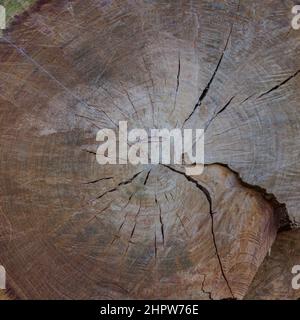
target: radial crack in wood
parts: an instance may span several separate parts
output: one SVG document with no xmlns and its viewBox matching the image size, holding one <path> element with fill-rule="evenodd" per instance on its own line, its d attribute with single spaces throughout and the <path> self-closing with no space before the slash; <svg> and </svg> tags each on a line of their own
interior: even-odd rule
<svg viewBox="0 0 300 320">
<path fill-rule="evenodd" d="M 41 1 L 28 13 L 18 18 L 0 40 L 0 263 L 6 267 L 9 287 L 18 298 L 48 299 L 171 298 L 216 299 L 252 297 L 279 296 L 273 289 L 266 295 L 259 290 L 249 289 L 276 236 L 276 231 L 299 226 L 300 173 L 299 158 L 300 33 L 290 30 L 289 1 L 196 1 L 78 1 Z M 205 171 L 200 177 L 188 177 L 181 167 L 157 165 L 99 165 L 96 160 L 98 130 L 105 128 L 118 130 L 119 121 L 127 121 L 128 129 L 143 128 L 149 132 L 154 128 L 189 128 L 205 130 Z"/>
</svg>

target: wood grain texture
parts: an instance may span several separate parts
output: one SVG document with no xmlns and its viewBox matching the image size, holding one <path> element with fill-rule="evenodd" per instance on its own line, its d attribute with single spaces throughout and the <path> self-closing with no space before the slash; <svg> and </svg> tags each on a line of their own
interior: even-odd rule
<svg viewBox="0 0 300 320">
<path fill-rule="evenodd" d="M 272 247 L 272 249 L 259 269 L 246 297 L 247 299 L 284 300 L 295 300 L 300 298 L 300 290 L 294 290 L 292 286 L 292 279 L 296 275 L 292 273 L 292 269 L 295 265 L 299 265 L 300 257 L 300 251 L 299 244 L 300 234 L 299 230 L 294 230 L 292 231 L 280 233 Z"/>
<path fill-rule="evenodd" d="M 0 41 L 0 244 L 0 262 L 7 268 L 9 285 L 20 299 L 185 298 L 202 299 L 243 298 L 274 240 L 286 210 L 295 227 L 299 224 L 299 136 L 300 34 L 290 29 L 290 11 L 293 1 L 120 1 L 71 1 L 56 0 L 49 2 L 45 1 L 28 15 L 11 26 Z M 205 172 L 199 177 L 187 177 L 182 167 L 114 165 L 100 166 L 95 159 L 97 131 L 101 128 L 116 128 L 119 120 L 127 120 L 130 128 L 205 128 Z"/>
</svg>

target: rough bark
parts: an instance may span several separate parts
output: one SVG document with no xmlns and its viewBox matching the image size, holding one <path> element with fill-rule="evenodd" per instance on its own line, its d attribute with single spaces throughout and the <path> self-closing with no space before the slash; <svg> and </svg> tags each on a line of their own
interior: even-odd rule
<svg viewBox="0 0 300 320">
<path fill-rule="evenodd" d="M 148 1 L 56 1 L 43 1 L 28 14 L 17 20 L 0 40 L 0 244 L 0 263 L 6 267 L 9 285 L 18 298 L 70 298 L 75 299 L 138 298 L 186 298 L 201 299 L 244 298 L 279 229 L 300 224 L 299 208 L 300 194 L 299 136 L 300 66 L 300 32 L 291 30 L 289 13 L 294 1 Z M 199 177 L 186 176 L 182 167 L 159 165 L 99 165 L 96 161 L 96 132 L 102 128 L 116 128 L 120 120 L 127 120 L 130 128 L 205 128 L 205 172 Z M 262 297 L 258 292 L 249 297 Z"/>
</svg>

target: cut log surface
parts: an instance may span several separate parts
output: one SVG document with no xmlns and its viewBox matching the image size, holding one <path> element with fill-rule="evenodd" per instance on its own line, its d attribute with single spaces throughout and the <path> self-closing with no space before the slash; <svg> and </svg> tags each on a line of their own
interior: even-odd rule
<svg viewBox="0 0 300 320">
<path fill-rule="evenodd" d="M 186 1 L 78 1 L 42 1 L 27 14 L 16 20 L 0 40 L 0 264 L 6 268 L 9 288 L 21 299 L 80 299 L 181 298 L 202 299 L 245 298 L 254 278 L 276 237 L 277 230 L 290 220 L 295 228 L 300 224 L 300 166 L 299 162 L 300 138 L 300 32 L 290 29 L 292 1 Z M 117 130 L 119 121 L 128 121 L 128 129 L 177 128 L 205 129 L 205 170 L 201 176 L 186 176 L 183 166 L 165 165 L 98 165 L 95 154 L 98 146 L 96 135 L 99 129 L 108 128 Z"/>
<path fill-rule="evenodd" d="M 294 231 L 284 232 L 279 234 L 268 256 L 259 269 L 246 297 L 248 299 L 265 299 L 272 300 L 295 299 L 300 300 L 300 292 L 298 288 L 293 288 L 292 284 L 293 278 L 295 278 L 296 274 L 292 272 L 293 266 L 300 266 L 300 245 L 299 241 L 300 235 L 300 230 L 292 230 Z M 299 280 L 295 279 L 298 285 Z"/>
</svg>

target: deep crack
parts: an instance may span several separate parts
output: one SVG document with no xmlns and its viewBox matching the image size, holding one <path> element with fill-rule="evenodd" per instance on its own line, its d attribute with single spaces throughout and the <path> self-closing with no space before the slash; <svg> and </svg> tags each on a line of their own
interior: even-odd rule
<svg viewBox="0 0 300 320">
<path fill-rule="evenodd" d="M 112 177 L 105 177 L 103 178 L 98 179 L 91 181 L 86 182 L 83 184 L 94 184 L 101 181 L 105 180 L 109 180 L 114 178 Z"/>
<path fill-rule="evenodd" d="M 202 276 L 204 277 L 201 288 L 202 292 L 208 295 L 209 299 L 209 300 L 213 300 L 212 295 L 212 293 L 205 290 L 204 287 L 206 279 L 206 276 L 204 275 Z"/>
<path fill-rule="evenodd" d="M 177 97 L 180 84 L 180 79 L 181 67 L 181 63 L 180 54 L 178 54 L 178 63 L 177 80 L 175 94 L 174 104 L 172 112 L 176 109 Z"/>
<path fill-rule="evenodd" d="M 234 95 L 219 111 L 214 113 L 214 114 L 207 124 L 205 125 L 204 132 L 206 132 L 210 125 L 218 116 L 219 115 L 227 109 L 227 108 L 231 103 L 235 97 Z"/>
<path fill-rule="evenodd" d="M 284 85 L 294 78 L 300 73 L 300 69 L 286 79 L 279 84 L 275 86 L 269 90 L 264 93 L 261 94 L 258 98 L 258 99 L 263 97 L 278 89 L 282 86 Z"/>
<path fill-rule="evenodd" d="M 218 71 L 224 57 L 225 52 L 226 52 L 231 35 L 232 33 L 233 27 L 232 25 L 224 48 L 220 58 L 214 71 L 212 76 L 207 85 L 200 96 L 194 108 L 187 118 L 184 121 L 182 126 L 183 128 L 186 123 L 193 115 L 196 111 L 202 104 L 203 101 L 207 95 L 212 84 Z"/>
<path fill-rule="evenodd" d="M 145 170 L 141 171 L 135 174 L 134 176 L 127 180 L 121 182 L 115 187 L 111 189 L 106 191 L 102 194 L 95 199 L 99 199 L 106 195 L 106 194 L 111 193 L 115 191 L 117 191 L 120 186 L 126 185 L 130 183 L 144 171 Z"/>
<path fill-rule="evenodd" d="M 144 180 L 144 185 L 146 185 L 149 178 L 149 177 L 151 170 L 152 169 L 150 169 L 147 174 L 145 181 Z"/>
<path fill-rule="evenodd" d="M 205 196 L 209 205 L 209 213 L 211 220 L 211 230 L 213 242 L 216 254 L 219 264 L 221 273 L 231 294 L 234 299 L 235 297 L 232 290 L 230 286 L 224 270 L 217 246 L 216 239 L 214 231 L 214 213 L 212 209 L 212 199 L 210 194 L 209 191 L 196 180 L 182 172 L 171 167 L 166 165 L 163 166 L 165 167 L 172 171 L 185 177 L 188 181 L 193 183 L 198 189 L 200 189 Z"/>
<path fill-rule="evenodd" d="M 162 214 L 161 207 L 157 199 L 157 197 L 155 194 L 155 202 L 159 209 L 159 217 L 161 229 L 161 233 L 163 242 L 163 246 L 165 242 L 164 230 L 164 226 L 162 218 Z"/>
<path fill-rule="evenodd" d="M 288 212 L 285 203 L 281 203 L 279 202 L 274 194 L 270 193 L 265 189 L 257 185 L 253 185 L 249 184 L 243 180 L 238 172 L 232 169 L 229 165 L 221 163 L 215 162 L 207 165 L 216 165 L 221 166 L 226 168 L 231 171 L 230 172 L 234 173 L 238 180 L 241 185 L 247 188 L 255 191 L 261 195 L 268 203 L 270 203 L 274 211 L 274 215 L 277 220 L 278 226 L 278 232 L 280 232 L 284 230 L 289 230 L 293 227 L 293 223 L 290 219 L 288 215 Z"/>
</svg>

